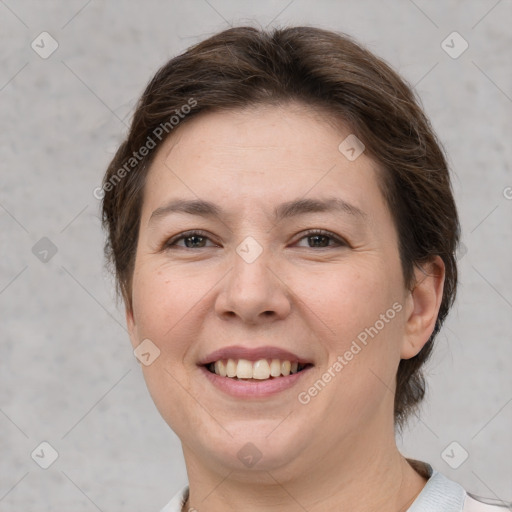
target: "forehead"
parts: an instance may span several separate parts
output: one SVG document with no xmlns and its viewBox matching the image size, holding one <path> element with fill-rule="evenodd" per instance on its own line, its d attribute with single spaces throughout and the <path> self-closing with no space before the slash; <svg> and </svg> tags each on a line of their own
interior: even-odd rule
<svg viewBox="0 0 512 512">
<path fill-rule="evenodd" d="M 165 141 L 159 151 L 160 157 L 167 161 L 169 157 L 174 159 L 182 157 L 181 152 L 190 150 L 193 145 L 195 149 L 186 159 L 199 161 L 215 153 L 219 158 L 226 153 L 232 155 L 232 163 L 236 166 L 238 158 L 246 158 L 243 170 L 251 170 L 247 156 L 251 154 L 259 154 L 261 159 L 269 157 L 279 158 L 285 155 L 291 164 L 295 164 L 306 156 L 309 165 L 316 159 L 320 166 L 319 153 L 331 149 L 334 143 L 336 148 L 343 133 L 350 134 L 347 126 L 333 127 L 334 118 L 301 104 L 290 103 L 285 105 L 256 105 L 237 110 L 217 111 L 201 113 L 179 126 L 177 131 Z"/>
<path fill-rule="evenodd" d="M 375 206 L 383 204 L 378 183 L 378 170 L 375 162 L 364 153 L 351 162 L 338 148 L 351 133 L 349 127 L 338 126 L 323 113 L 299 105 L 291 104 L 286 106 L 259 106 L 241 110 L 202 113 L 184 123 L 160 147 L 148 173 L 144 195 L 144 215 L 165 203 L 170 198 L 209 199 L 226 205 L 238 203 L 239 208 L 260 203 L 274 209 L 275 203 L 302 197 L 339 196 L 360 209 L 366 198 L 372 199 Z"/>
</svg>

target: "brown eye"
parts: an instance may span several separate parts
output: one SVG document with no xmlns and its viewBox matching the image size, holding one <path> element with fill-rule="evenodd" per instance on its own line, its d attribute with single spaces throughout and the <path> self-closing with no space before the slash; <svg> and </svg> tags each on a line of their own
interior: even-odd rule
<svg viewBox="0 0 512 512">
<path fill-rule="evenodd" d="M 198 249 L 208 247 L 204 244 L 210 239 L 204 232 L 200 231 L 189 231 L 176 236 L 169 240 L 164 244 L 164 249 L 170 249 L 175 247 L 179 247 L 187 249 Z M 183 244 L 177 244 L 182 241 L 183 239 Z"/>
<path fill-rule="evenodd" d="M 319 248 L 336 247 L 349 245 L 338 237 L 332 233 L 327 231 L 321 230 L 310 230 L 305 233 L 299 240 L 307 239 L 308 243 L 308 248 Z"/>
</svg>

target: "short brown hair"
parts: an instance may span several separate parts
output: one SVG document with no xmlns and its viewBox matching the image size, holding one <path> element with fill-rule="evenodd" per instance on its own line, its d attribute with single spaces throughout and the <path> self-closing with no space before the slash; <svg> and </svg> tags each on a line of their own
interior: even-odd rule
<svg viewBox="0 0 512 512">
<path fill-rule="evenodd" d="M 400 257 L 406 286 L 413 286 L 414 268 L 438 255 L 443 259 L 446 270 L 443 297 L 435 327 L 430 339 L 416 356 L 400 361 L 397 375 L 394 411 L 395 426 L 401 428 L 426 394 L 422 366 L 431 354 L 433 342 L 455 298 L 457 283 L 456 251 L 459 239 L 460 227 L 444 153 L 411 88 L 383 61 L 345 35 L 313 27 L 291 27 L 267 31 L 245 26 L 225 30 L 193 46 L 161 67 L 147 86 L 137 105 L 128 136 L 120 146 L 106 172 L 102 187 L 102 221 L 108 235 L 105 247 L 106 258 L 113 266 L 118 287 L 127 307 L 131 308 L 131 284 L 138 237 L 145 177 L 156 152 L 167 137 L 172 135 L 174 126 L 181 125 L 202 112 L 239 109 L 258 104 L 284 104 L 293 101 L 316 108 L 347 125 L 366 146 L 366 151 L 384 170 L 381 186 L 398 231 Z"/>
</svg>

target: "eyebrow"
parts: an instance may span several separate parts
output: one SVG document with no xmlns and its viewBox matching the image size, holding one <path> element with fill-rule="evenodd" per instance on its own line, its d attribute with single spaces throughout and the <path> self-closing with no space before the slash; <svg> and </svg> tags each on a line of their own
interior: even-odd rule
<svg viewBox="0 0 512 512">
<path fill-rule="evenodd" d="M 284 219 L 306 214 L 310 213 L 331 212 L 339 212 L 347 214 L 363 220 L 367 219 L 367 214 L 359 208 L 338 197 L 331 197 L 324 199 L 299 199 L 283 203 L 277 206 L 274 210 L 274 220 L 278 222 Z M 159 218 L 164 217 L 173 213 L 182 213 L 204 217 L 221 218 L 224 214 L 223 208 L 209 201 L 200 199 L 194 200 L 190 200 L 176 199 L 171 201 L 164 206 L 158 208 L 153 211 L 148 222 L 148 224 Z"/>
</svg>

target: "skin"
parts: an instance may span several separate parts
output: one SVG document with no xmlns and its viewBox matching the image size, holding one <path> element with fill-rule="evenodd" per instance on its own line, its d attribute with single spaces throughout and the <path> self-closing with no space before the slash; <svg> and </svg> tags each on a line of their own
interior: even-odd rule
<svg viewBox="0 0 512 512">
<path fill-rule="evenodd" d="M 353 512 L 406 510 L 426 483 L 396 449 L 393 419 L 394 381 L 399 361 L 417 355 L 432 333 L 442 298 L 444 266 L 439 256 L 417 273 L 413 289 L 406 288 L 399 259 L 397 234 L 389 209 L 378 185 L 379 166 L 364 153 L 351 162 L 337 148 L 351 131 L 335 129 L 323 117 L 301 105 L 291 104 L 280 107 L 259 106 L 241 111 L 202 114 L 179 127 L 158 151 L 146 181 L 133 279 L 132 308 L 127 308 L 127 322 L 134 349 L 147 337 L 160 349 L 160 355 L 151 365 L 142 367 L 147 386 L 160 413 L 181 440 L 189 479 L 190 499 L 187 505 L 201 511 L 319 511 L 348 510 Z M 213 350 L 235 344 L 253 347 L 271 345 L 286 349 L 314 361 L 314 367 L 295 387 L 266 399 L 246 400 L 229 397 L 209 383 L 196 363 Z M 403 308 L 307 405 L 299 402 L 296 395 L 312 386 L 364 329 L 372 325 L 396 302 Z M 364 211 L 364 218 L 341 212 L 309 213 L 275 222 L 271 214 L 277 204 L 300 198 L 321 198 L 336 196 Z M 149 220 L 153 211 L 175 199 L 208 199 L 227 211 L 220 219 L 178 213 Z M 250 265 L 236 253 L 237 246 L 249 235 L 258 241 L 263 251 Z M 245 467 L 236 454 L 247 442 L 257 447 L 262 457 L 253 467 Z M 196 238 L 165 249 L 165 241 L 193 228 L 207 232 L 207 238 Z M 310 228 L 332 231 L 344 244 L 320 237 L 323 247 L 302 233 Z"/>
</svg>

